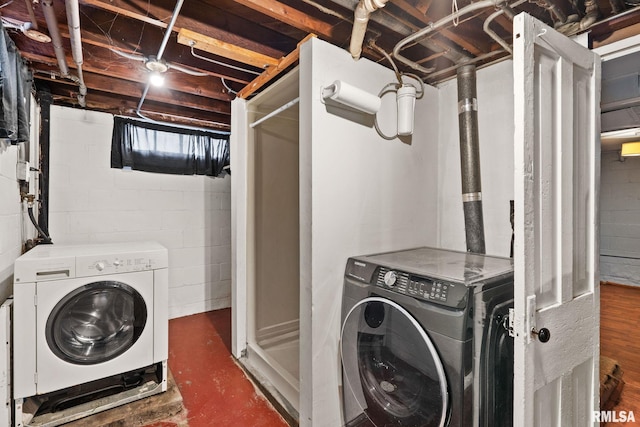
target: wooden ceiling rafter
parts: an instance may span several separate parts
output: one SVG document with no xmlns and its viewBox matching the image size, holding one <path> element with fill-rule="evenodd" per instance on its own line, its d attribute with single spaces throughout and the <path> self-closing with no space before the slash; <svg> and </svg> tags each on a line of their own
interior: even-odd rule
<svg viewBox="0 0 640 427">
<path fill-rule="evenodd" d="M 153 101 L 149 101 L 144 104 L 142 112 L 145 116 L 158 115 L 170 115 L 174 118 L 170 122 L 187 124 L 191 120 L 197 120 L 203 122 L 210 121 L 214 122 L 225 123 L 229 121 L 229 115 L 199 110 L 194 110 L 173 105 L 169 105 Z M 137 117 L 136 111 L 139 102 L 138 98 L 127 96 L 122 96 L 115 97 L 111 94 L 94 91 L 91 97 L 87 97 L 87 107 L 114 114 L 127 115 Z M 66 85 L 56 85 L 51 87 L 51 92 L 54 98 L 69 105 L 76 105 L 75 98 L 76 92 L 73 87 Z M 211 123 L 210 128 L 220 128 L 220 125 L 216 126 Z"/>
<path fill-rule="evenodd" d="M 185 45 L 200 50 L 232 60 L 264 69 L 269 66 L 274 66 L 278 64 L 279 59 L 265 55 L 210 37 L 209 37 L 184 28 L 179 31 L 177 40 L 179 44 Z"/>
<path fill-rule="evenodd" d="M 302 40 L 298 44 L 295 50 L 280 60 L 278 65 L 274 67 L 270 67 L 250 83 L 237 94 L 238 97 L 245 99 L 267 84 L 289 67 L 299 60 L 300 46 L 305 42 L 312 38 L 317 37 L 315 34 L 309 34 Z"/>
<path fill-rule="evenodd" d="M 439 34 L 476 56 L 483 54 L 485 51 L 475 44 L 462 37 L 449 29 L 443 29 Z M 391 0 L 392 3 L 422 23 L 426 26 L 434 22 L 434 19 L 413 6 L 406 0 Z"/>
<path fill-rule="evenodd" d="M 299 56 L 299 41 L 312 32 L 334 45 L 346 47 L 349 42 L 356 0 L 190 0 L 184 3 L 162 58 L 166 62 L 209 74 L 204 77 L 191 76 L 171 69 L 166 72 L 166 89 L 150 88 L 142 113 L 157 120 L 208 128 L 227 129 L 230 121 L 230 102 L 236 89 L 242 97 L 254 93 L 294 66 Z M 80 0 L 85 82 L 88 86 L 87 105 L 91 109 L 134 116 L 149 75 L 144 62 L 156 52 L 163 39 L 177 0 Z M 437 69 L 426 79 L 431 83 L 437 83 L 451 76 L 457 62 L 492 52 L 497 54 L 485 63 L 503 56 L 500 47 L 483 30 L 483 22 L 496 9 L 489 7 L 460 18 L 458 27 L 451 23 L 427 35 L 423 41 L 406 47 L 404 55 L 413 61 Z M 377 12 L 369 24 L 368 34 L 388 53 L 401 38 L 451 14 L 451 1 L 415 0 L 390 0 L 386 7 Z M 9 31 L 21 54 L 31 63 L 36 81 L 49 84 L 58 102 L 77 107 L 77 85 L 70 80 L 60 78 L 56 58 L 51 45 L 32 42 L 19 31 Z M 640 33 L 640 6 L 598 21 L 590 30 L 596 46 Z M 29 10 L 33 0 L 24 0 L 6 4 L 1 15 L 24 22 L 38 23 L 43 32 L 47 32 L 42 7 L 36 6 Z M 55 10 L 69 67 L 74 75 L 65 9 L 55 0 Z M 219 51 L 177 43 L 181 30 L 193 32 L 192 39 L 201 36 L 224 48 Z M 513 22 L 500 14 L 491 25 L 494 32 L 510 42 Z M 525 2 L 516 12 L 525 11 L 553 26 L 548 11 L 531 2 Z M 362 57 L 388 65 L 380 52 L 365 44 Z M 610 0 L 597 0 L 604 17 L 611 13 Z M 560 6 L 567 14 L 573 6 L 569 0 L 560 0 Z M 136 59 L 116 54 L 113 50 L 129 55 L 141 55 Z M 462 8 L 474 0 L 458 0 Z M 399 63 L 401 71 L 413 71 Z M 207 53 L 204 59 L 194 49 Z M 262 70 L 262 74 L 255 78 L 252 74 Z"/>
<path fill-rule="evenodd" d="M 291 26 L 309 33 L 318 34 L 331 40 L 335 34 L 333 32 L 334 26 L 326 22 L 301 12 L 298 10 L 275 0 L 233 0 L 236 2 L 270 17 L 283 22 Z"/>
<path fill-rule="evenodd" d="M 279 57 L 283 55 L 283 51 L 232 32 L 233 26 L 250 26 L 246 22 L 242 25 L 238 18 L 226 17 L 228 28 L 208 26 L 186 14 L 183 7 L 183 12 L 178 16 L 172 32 L 177 33 L 184 28 L 213 37 L 219 40 L 270 56 Z M 149 16 L 171 13 L 171 11 L 149 2 L 141 0 L 80 0 L 82 4 L 109 11 L 115 15 L 121 15 L 134 20 L 147 23 L 162 29 L 166 29 L 168 24 L 163 21 Z M 274 31 L 268 31 L 255 27 L 256 38 L 274 37 Z M 139 11 L 147 7 L 145 15 Z"/>
</svg>

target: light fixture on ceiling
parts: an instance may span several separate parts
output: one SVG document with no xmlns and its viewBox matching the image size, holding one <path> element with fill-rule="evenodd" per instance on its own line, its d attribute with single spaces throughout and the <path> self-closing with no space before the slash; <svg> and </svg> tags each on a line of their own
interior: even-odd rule
<svg viewBox="0 0 640 427">
<path fill-rule="evenodd" d="M 624 142 L 626 143 L 622 143 L 622 147 L 621 149 L 620 156 L 623 157 L 640 156 L 640 142 Z"/>
<path fill-rule="evenodd" d="M 152 73 L 151 71 L 149 78 L 149 82 L 154 86 L 158 87 L 162 87 L 163 86 L 165 81 L 165 77 L 164 74 L 157 72 L 153 71 Z"/>
<path fill-rule="evenodd" d="M 149 81 L 153 86 L 159 87 L 164 85 L 165 78 L 164 74 L 168 71 L 169 67 L 167 63 L 163 60 L 159 60 L 153 56 L 149 56 L 144 64 L 146 68 L 150 71 Z"/>
<path fill-rule="evenodd" d="M 48 35 L 43 33 L 39 31 L 35 28 L 31 22 L 23 22 L 3 16 L 2 18 L 2 23 L 4 27 L 17 30 L 29 38 L 38 42 L 43 43 L 50 43 L 51 39 Z"/>
<path fill-rule="evenodd" d="M 169 70 L 169 66 L 164 60 L 159 60 L 154 56 L 148 56 L 144 64 L 147 69 L 152 72 L 160 73 L 164 73 Z"/>
</svg>

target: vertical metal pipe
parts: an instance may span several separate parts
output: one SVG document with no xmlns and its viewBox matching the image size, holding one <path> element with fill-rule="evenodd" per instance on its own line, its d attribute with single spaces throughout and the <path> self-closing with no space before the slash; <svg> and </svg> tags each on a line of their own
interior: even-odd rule
<svg viewBox="0 0 640 427">
<path fill-rule="evenodd" d="M 62 43 L 62 39 L 58 27 L 58 23 L 53 6 L 53 0 L 45 0 L 41 3 L 43 12 L 51 38 L 54 50 L 62 76 L 66 78 L 69 76 L 69 71 L 64 50 Z"/>
<path fill-rule="evenodd" d="M 50 109 L 53 102 L 53 98 L 50 91 L 47 87 L 39 87 L 37 93 L 40 109 L 40 132 L 39 136 L 40 150 L 40 162 L 39 167 L 41 175 L 39 181 L 39 193 L 40 208 L 37 222 L 46 235 L 49 235 L 48 223 L 49 189 L 49 166 L 50 132 Z"/>
<path fill-rule="evenodd" d="M 458 107 L 459 123 L 461 172 L 462 178 L 462 193 L 467 251 L 485 254 L 485 244 L 482 203 L 480 161 L 478 127 L 476 84 L 476 70 L 475 65 L 462 65 L 457 71 Z"/>
</svg>

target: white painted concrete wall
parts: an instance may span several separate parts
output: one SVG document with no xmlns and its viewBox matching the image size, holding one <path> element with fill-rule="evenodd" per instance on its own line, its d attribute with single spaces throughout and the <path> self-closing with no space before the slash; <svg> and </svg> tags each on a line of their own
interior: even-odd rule
<svg viewBox="0 0 640 427">
<path fill-rule="evenodd" d="M 0 302 L 4 301 L 13 291 L 13 262 L 21 255 L 21 208 L 19 187 L 16 177 L 16 165 L 18 154 L 17 146 L 12 146 L 0 140 Z"/>
<path fill-rule="evenodd" d="M 16 175 L 16 166 L 19 155 L 18 147 L 0 140 L 0 304 L 13 293 L 13 262 L 21 255 L 23 242 L 36 237 L 36 232 L 28 218 L 26 206 L 21 203 L 20 196 L 20 190 Z M 37 145 L 39 126 L 39 109 L 33 96 L 31 96 L 31 149 L 29 159 L 31 166 L 37 167 L 38 151 Z M 33 172 L 30 174 L 29 193 L 35 193 L 37 186 L 37 173 Z M 24 143 L 20 147 L 24 150 Z"/>
<path fill-rule="evenodd" d="M 477 71 L 477 88 L 483 211 L 485 230 L 486 252 L 493 255 L 509 257 L 511 236 L 510 213 L 510 202 L 514 195 L 513 156 L 514 120 L 513 115 L 513 79 L 512 62 L 508 60 Z M 457 83 L 454 79 L 439 85 L 439 98 L 438 175 L 437 199 L 438 217 L 438 243 L 440 247 L 466 251 L 461 183 L 459 134 L 457 106 Z"/>
<path fill-rule="evenodd" d="M 231 260 L 230 203 L 230 178 L 215 178 L 200 176 L 182 176 L 110 169 L 110 154 L 113 117 L 109 114 L 53 106 L 51 110 L 50 197 L 50 233 L 54 244 L 156 240 L 169 249 L 169 313 L 172 318 L 230 306 L 230 264 Z"/>
<path fill-rule="evenodd" d="M 386 83 L 394 82 L 394 74 L 388 69 L 364 59 L 356 61 L 344 50 L 315 39 L 301 47 L 300 149 L 301 269 L 301 320 L 300 324 L 301 366 L 301 426 L 341 426 L 340 400 L 337 392 L 340 381 L 339 338 L 341 295 L 345 263 L 349 256 L 437 244 L 437 174 L 438 168 L 437 139 L 439 125 L 437 90 L 429 87 L 424 99 L 417 101 L 415 134 L 404 142 L 397 140 L 388 141 L 379 137 L 369 121 L 366 125 L 329 111 L 320 99 L 321 89 L 338 79 L 376 95 Z M 377 115 L 386 134 L 395 134 L 395 96 L 384 97 L 382 111 Z M 368 122 L 361 114 L 360 121 Z"/>
<path fill-rule="evenodd" d="M 620 163 L 617 150 L 603 153 L 601 158 L 600 235 L 600 266 L 601 280 L 640 286 L 640 157 L 631 157 Z"/>
</svg>

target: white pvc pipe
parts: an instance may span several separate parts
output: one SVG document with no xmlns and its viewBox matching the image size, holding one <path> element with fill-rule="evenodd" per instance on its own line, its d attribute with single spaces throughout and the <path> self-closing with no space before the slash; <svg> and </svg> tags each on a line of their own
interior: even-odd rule
<svg viewBox="0 0 640 427">
<path fill-rule="evenodd" d="M 77 68 L 79 89 L 78 101 L 82 108 L 86 106 L 86 99 L 87 88 L 84 81 L 82 68 L 83 60 L 82 44 L 80 26 L 79 5 L 78 0 L 66 0 L 66 11 L 69 30 L 72 55 Z"/>
<path fill-rule="evenodd" d="M 385 5 L 388 0 L 360 0 L 354 12 L 354 22 L 351 37 L 349 51 L 354 59 L 359 59 L 362 52 L 362 47 L 364 40 L 370 15 L 373 12 L 385 6 Z"/>
</svg>

